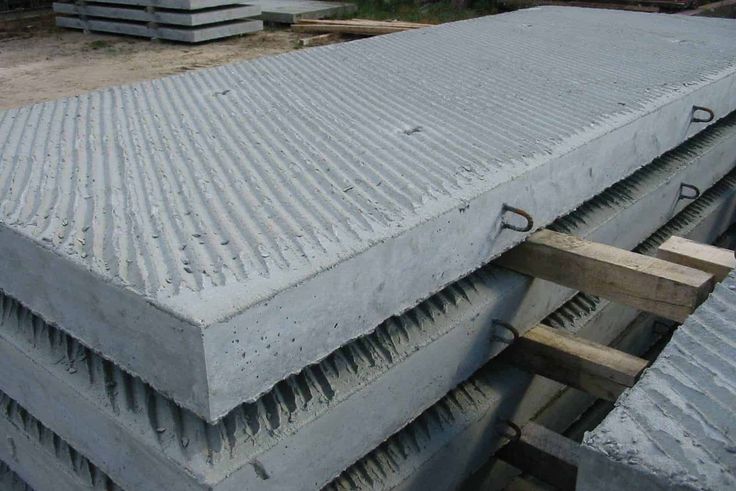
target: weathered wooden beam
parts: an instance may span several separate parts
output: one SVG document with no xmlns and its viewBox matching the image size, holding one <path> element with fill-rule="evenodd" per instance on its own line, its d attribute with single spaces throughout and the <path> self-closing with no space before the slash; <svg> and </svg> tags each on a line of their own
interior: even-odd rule
<svg viewBox="0 0 736 491">
<path fill-rule="evenodd" d="M 532 235 L 523 243 L 507 252 L 497 260 L 497 264 L 522 273 L 550 281 L 578 290 L 637 308 L 681 323 L 705 300 L 715 284 L 712 275 L 696 269 L 579 238 L 549 230 L 542 230 Z"/>
<path fill-rule="evenodd" d="M 299 46 L 304 47 L 318 46 L 335 42 L 339 41 L 341 38 L 339 33 L 329 33 L 325 34 L 321 34 L 312 36 L 305 38 L 299 39 Z"/>
<path fill-rule="evenodd" d="M 560 490 L 575 490 L 579 453 L 579 446 L 576 442 L 533 422 L 529 422 L 523 427 L 520 438 L 507 444 L 496 453 L 497 457 L 524 472 Z"/>
<path fill-rule="evenodd" d="M 583 391 L 600 398 L 615 401 L 624 390 L 634 384 L 647 365 L 647 361 L 607 346 L 580 338 L 560 329 L 556 329 L 540 324 L 529 330 L 500 354 L 499 360 L 523 370 L 537 374 Z"/>
<path fill-rule="evenodd" d="M 657 252 L 657 258 L 704 271 L 713 275 L 716 281 L 721 282 L 736 266 L 736 257 L 734 251 L 700 243 L 676 236 L 672 236 L 660 246 Z"/>
</svg>

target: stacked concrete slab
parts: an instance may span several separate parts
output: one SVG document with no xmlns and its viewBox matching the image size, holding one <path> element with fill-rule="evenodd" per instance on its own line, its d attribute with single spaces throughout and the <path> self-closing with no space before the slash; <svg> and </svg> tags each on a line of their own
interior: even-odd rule
<svg viewBox="0 0 736 491">
<path fill-rule="evenodd" d="M 332 17 L 343 17 L 351 15 L 357 11 L 357 6 L 353 3 L 332 1 L 312 0 L 253 0 L 253 4 L 261 7 L 262 12 L 260 18 L 269 22 L 288 24 L 293 24 L 302 19 L 320 19 Z"/>
<path fill-rule="evenodd" d="M 523 332 L 576 293 L 483 264 L 592 197 L 596 199 L 557 225 L 592 239 L 632 248 L 688 204 L 677 198 L 682 181 L 706 190 L 732 169 L 735 143 L 731 118 L 642 170 L 623 192 L 601 192 L 704 129 L 702 106 L 723 117 L 736 107 L 736 40 L 731 22 L 570 9 L 544 8 L 283 55 L 104 91 L 0 113 L 0 134 L 7 143 L 0 151 L 0 287 L 3 291 L 0 339 L 1 388 L 14 415 L 6 428 L 29 440 L 28 453 L 44 455 L 44 439 L 27 436 L 41 426 L 124 489 L 271 489 L 319 488 L 425 411 L 507 345 L 504 339 L 493 340 L 495 320 L 511 321 Z M 524 207 L 535 223 L 526 233 L 505 227 L 524 225 L 506 206 Z M 44 482 L 32 483 L 10 450 L 0 455 L 31 486 L 46 489 Z M 349 95 L 323 90 L 337 81 L 357 91 Z"/>
<path fill-rule="evenodd" d="M 245 5 L 229 0 L 102 0 L 91 2 L 81 0 L 73 2 L 54 2 L 53 9 L 56 14 L 56 24 L 61 27 L 128 35 L 193 43 L 260 31 L 264 28 L 262 21 L 254 19 L 262 14 L 259 5 Z"/>
<path fill-rule="evenodd" d="M 732 272 L 727 279 L 717 286 L 713 293 L 675 333 L 665 349 L 636 385 L 620 398 L 615 408 L 597 428 L 585 436 L 577 487 L 583 490 L 611 490 L 620 488 L 663 490 L 677 489 L 688 490 L 702 489 L 723 490 L 736 488 L 736 388 L 733 375 L 736 368 L 736 273 Z"/>
<path fill-rule="evenodd" d="M 511 416 L 520 423 L 541 408 L 554 409 L 553 399 L 562 391 L 560 385 L 547 380 L 534 379 L 519 371 L 490 363 L 469 380 L 423 413 L 419 418 L 346 471 L 327 488 L 332 489 L 383 489 L 398 488 L 427 489 L 421 485 L 428 482 L 456 485 L 503 440 L 502 419 Z M 44 479 L 54 480 L 54 489 L 116 489 L 114 481 L 82 456 L 80 452 L 44 426 L 15 401 L 0 396 L 2 414 L 9 422 L 8 436 L 14 450 L 11 456 L 0 453 L 0 457 L 28 466 L 29 478 L 38 489 L 50 489 L 43 485 Z M 546 319 L 549 324 L 604 343 L 613 342 L 623 332 L 635 335 L 651 332 L 652 318 L 638 324 L 635 329 L 625 329 L 628 323 L 636 320 L 637 313 L 632 309 L 580 294 Z M 697 201 L 686 208 L 637 248 L 642 253 L 652 252 L 668 235 L 675 234 L 706 240 L 719 234 L 725 225 L 722 217 L 733 217 L 736 210 L 736 175 L 729 175 L 710 189 Z M 564 228 L 593 220 L 597 215 L 606 222 L 599 210 L 621 206 L 617 199 L 637 201 L 628 194 L 644 184 L 649 176 L 639 172 L 604 196 L 585 205 L 585 213 L 576 212 L 555 224 Z M 342 438 L 348 438 L 362 422 L 357 416 Z M 90 425 L 88 437 L 92 441 L 98 424 L 93 420 L 84 421 Z M 150 421 L 151 434 L 165 432 L 165 427 Z M 335 391 L 339 389 L 338 373 L 328 379 Z M 63 377 L 57 380 L 38 380 L 41 384 L 64 383 Z M 75 407 L 67 407 L 65 401 L 54 401 L 70 412 L 76 411 Z M 288 418 L 300 418 L 304 413 L 298 410 L 288 414 Z M 63 362 L 57 373 L 69 373 Z M 141 412 L 156 411 L 156 403 Z M 365 361 L 357 370 L 364 371 L 368 365 Z M 310 488 L 301 480 L 298 488 Z M 442 460 L 442 467 L 429 463 Z M 60 338 L 61 352 L 64 348 L 65 341 Z M 642 343 L 637 336 L 631 344 Z M 477 440 L 477 446 L 467 444 Z M 97 378 L 87 374 L 90 381 Z M 257 487 L 268 487 L 268 482 Z"/>
</svg>

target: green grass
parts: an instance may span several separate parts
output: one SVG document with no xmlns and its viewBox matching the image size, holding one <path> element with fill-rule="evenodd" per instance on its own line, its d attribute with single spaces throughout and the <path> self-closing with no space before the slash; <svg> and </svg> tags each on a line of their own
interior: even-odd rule
<svg viewBox="0 0 736 491">
<path fill-rule="evenodd" d="M 445 0 L 434 3 L 421 4 L 414 0 L 353 0 L 358 6 L 358 11 L 351 17 L 381 20 L 391 20 L 395 19 L 410 22 L 441 23 L 470 18 L 497 13 L 497 9 L 494 0 L 477 0 L 468 2 L 468 7 L 461 9 L 454 7 L 450 1 Z"/>
<path fill-rule="evenodd" d="M 113 48 L 113 43 L 107 40 L 96 40 L 88 43 L 88 48 L 94 50 Z"/>
</svg>

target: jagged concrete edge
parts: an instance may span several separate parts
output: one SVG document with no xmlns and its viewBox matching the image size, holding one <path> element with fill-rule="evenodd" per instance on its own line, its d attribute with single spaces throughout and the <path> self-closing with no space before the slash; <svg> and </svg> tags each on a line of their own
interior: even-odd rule
<svg viewBox="0 0 736 491">
<path fill-rule="evenodd" d="M 187 442 L 187 447 L 191 452 L 185 455 L 169 452 L 169 458 L 186 466 L 187 457 L 194 455 L 194 466 L 203 482 L 216 483 L 220 480 L 215 476 L 232 472 L 233 468 L 226 468 L 219 472 L 210 474 L 210 478 L 204 476 L 212 467 L 214 461 L 216 466 L 219 454 L 232 455 L 238 451 L 232 446 L 237 444 L 234 434 L 242 427 L 253 428 L 253 423 L 240 424 L 237 417 L 228 424 L 227 418 L 218 429 L 199 424 L 194 416 L 176 407 L 136 379 L 118 371 L 111 363 L 95 358 L 91 352 L 75 342 L 72 338 L 66 338 L 59 332 L 55 332 L 52 336 L 59 336 L 50 344 L 63 343 L 69 358 L 64 366 L 76 372 L 75 362 L 82 358 L 86 364 L 94 363 L 94 368 L 88 368 L 90 377 L 101 381 L 96 385 L 102 399 L 110 398 L 108 411 L 112 410 L 120 418 L 120 410 L 125 411 L 123 396 L 115 404 L 118 390 L 128 391 L 137 395 L 131 396 L 149 407 L 141 412 L 149 415 L 158 413 L 155 419 L 148 422 L 139 418 L 137 424 L 133 418 L 130 428 L 137 428 L 139 433 L 147 433 L 149 448 L 141 447 L 139 453 L 147 456 L 142 460 L 144 468 L 149 468 L 146 472 L 141 471 L 136 476 L 141 482 L 131 483 L 137 486 L 144 486 L 146 482 L 144 475 L 153 475 L 160 479 L 182 479 L 191 484 L 190 477 L 162 472 L 162 467 L 154 464 L 160 457 L 150 447 L 156 448 L 156 440 L 163 445 L 167 444 L 181 447 L 185 438 Z M 329 383 L 331 378 L 347 386 L 361 385 L 350 378 L 351 374 L 370 372 L 379 372 L 387 370 L 386 359 L 381 360 L 381 353 L 385 353 L 387 349 L 401 345 L 401 336 L 389 336 L 387 343 L 378 338 L 366 338 L 363 346 L 359 343 L 349 347 L 342 362 L 331 360 L 332 367 L 339 367 L 330 377 L 331 367 L 329 363 L 311 376 L 307 375 L 302 381 L 291 380 L 281 385 L 271 394 L 270 401 L 262 399 L 255 407 L 256 418 L 261 422 L 255 424 L 268 429 L 267 436 L 279 430 L 279 424 L 274 425 L 274 409 L 276 421 L 289 421 L 294 417 L 295 401 L 305 391 L 325 396 L 332 390 L 334 395 L 334 384 Z M 719 139 L 718 134 L 724 139 L 721 125 L 696 138 L 680 152 L 672 152 L 634 176 L 630 180 L 610 189 L 598 199 L 593 201 L 568 217 L 559 221 L 556 227 L 569 232 L 581 232 L 588 228 L 595 228 L 592 223 L 596 214 L 604 214 L 599 210 L 617 206 L 625 208 L 631 204 L 626 202 L 640 198 L 647 193 L 636 187 L 643 187 L 645 182 L 656 183 L 668 176 L 672 179 L 684 167 L 693 166 L 693 160 L 705 149 L 712 151 Z M 444 382 L 444 388 L 437 389 L 437 398 L 441 397 L 447 390 L 475 370 L 487 357 L 481 356 L 474 365 L 466 367 L 464 372 L 453 374 L 455 378 Z M 447 313 L 449 303 L 446 299 L 442 301 L 434 301 L 435 306 L 427 305 L 424 314 L 419 313 L 420 318 L 424 315 L 425 322 Z M 437 399 L 427 398 L 421 407 L 410 409 L 396 427 L 400 427 Z M 468 280 L 471 287 L 466 286 L 452 296 L 456 298 L 453 302 L 462 301 L 461 296 L 478 298 L 480 294 L 472 288 L 472 281 Z M 49 335 L 39 318 L 34 320 L 34 339 L 43 338 Z M 120 473 L 124 476 L 125 462 L 117 459 L 110 459 L 116 463 L 108 470 L 114 475 L 118 475 L 116 466 L 122 466 Z M 407 322 L 398 321 L 400 326 L 411 327 L 415 323 L 414 330 L 418 328 L 421 322 L 410 318 Z M 294 447 L 292 438 L 284 438 L 282 447 L 274 449 L 275 454 L 283 453 L 283 445 Z M 73 425 L 71 421 L 53 421 L 52 427 L 57 428 Z M 255 466 L 246 467 L 246 471 L 260 482 Z M 334 398 L 328 401 L 329 407 L 322 409 L 334 411 L 338 401 Z M 6 297 L 4 312 L 8 315 L 14 308 Z M 375 444 L 379 443 L 392 430 L 386 430 L 386 432 L 376 436 Z M 370 444 L 360 440 L 364 449 L 354 455 L 360 455 L 371 448 Z M 316 466 L 304 460 L 305 473 Z M 648 190 L 654 199 L 662 199 L 661 193 Z M 242 476 L 232 475 L 230 481 L 241 483 Z M 404 348 L 410 353 L 419 350 L 418 345 Z M 72 435 L 65 433 L 78 446 L 80 442 Z M 245 457 L 241 457 L 235 469 L 244 464 Z M 99 448 L 88 453 L 100 456 Z M 277 479 L 267 481 L 261 485 L 276 483 Z M 334 451 L 344 458 L 350 458 L 341 452 Z M 266 472 L 275 466 L 265 465 Z M 329 426 L 328 418 L 321 424 Z M 220 451 L 229 445 L 227 453 Z M 721 155 L 725 150 L 721 149 L 716 155 Z M 679 179 L 673 183 L 679 188 Z M 527 282 L 523 281 L 519 285 L 525 287 Z M 485 330 L 481 323 L 482 333 L 485 337 Z M 673 193 L 671 188 L 664 196 Z M 250 436 L 256 437 L 255 432 L 251 431 Z M 73 377 L 75 373 L 68 373 L 67 376 Z M 86 377 L 81 372 L 77 377 Z M 362 380 L 363 385 L 367 385 L 368 381 Z M 568 298 L 562 296 L 561 303 Z M 538 321 L 545 313 L 540 313 Z M 405 336 L 409 338 L 409 332 L 405 332 Z M 308 425 L 310 418 L 303 424 Z M 610 216 L 614 212 L 607 210 Z M 499 349 L 505 345 L 499 343 Z M 192 431 L 186 434 L 186 428 Z M 119 438 L 125 438 L 124 432 Z M 298 459 L 293 465 L 299 465 Z M 666 220 L 667 213 L 662 214 Z M 388 347 L 381 349 L 382 344 Z M 512 275 L 519 279 L 520 275 Z M 489 282 L 481 278 L 481 282 Z M 717 172 L 715 165 L 712 170 Z M 106 430 L 114 433 L 113 429 Z M 323 472 L 330 472 L 328 468 Z M 319 434 L 323 432 L 314 430 Z M 648 181 L 644 176 L 649 176 Z M 59 416 L 47 416 L 50 418 Z M 244 414 L 249 412 L 244 410 Z M 332 472 L 337 472 L 338 468 Z M 183 481 L 182 486 L 186 485 Z"/>
<path fill-rule="evenodd" d="M 457 485 L 484 462 L 502 442 L 493 425 L 511 416 L 498 407 L 501 401 L 520 397 L 532 377 L 528 374 L 512 368 L 498 370 L 492 361 L 470 379 L 451 391 L 447 396 L 381 445 L 345 471 L 335 480 L 324 488 L 329 491 L 343 491 L 349 489 L 423 489 L 430 483 L 449 489 Z M 710 242 L 719 236 L 734 219 L 736 177 L 723 181 L 703 195 L 705 207 L 688 208 L 635 249 L 642 253 L 651 254 L 671 235 L 680 235 Z M 714 204 L 720 196 L 722 205 L 702 220 L 705 209 Z M 489 388 L 503 392 L 504 398 L 487 395 Z M 515 414 L 514 421 L 523 424 L 535 411 L 530 411 L 524 419 Z M 449 466 L 453 456 L 464 456 L 457 458 L 464 463 L 456 467 Z M 469 429 L 471 425 L 481 425 L 487 430 Z M 718 216 L 723 207 L 727 209 L 725 216 Z M 591 300 L 589 296 L 581 301 L 586 305 Z M 469 433 L 476 434 L 472 439 Z"/>
<path fill-rule="evenodd" d="M 83 489 L 102 491 L 123 491 L 113 481 L 86 458 L 69 445 L 65 441 L 42 424 L 8 396 L 0 391 L 0 433 L 5 438 L 0 447 L 0 473 L 3 463 L 31 489 L 38 491 L 76 491 Z M 4 482 L 0 476 L 0 485 Z"/>
<path fill-rule="evenodd" d="M 0 459 L 0 489 L 7 491 L 33 491 L 33 489 L 19 476 L 4 462 Z"/>
</svg>

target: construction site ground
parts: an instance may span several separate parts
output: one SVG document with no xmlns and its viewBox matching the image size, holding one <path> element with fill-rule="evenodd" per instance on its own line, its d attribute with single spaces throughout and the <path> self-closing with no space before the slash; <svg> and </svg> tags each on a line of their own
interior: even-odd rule
<svg viewBox="0 0 736 491">
<path fill-rule="evenodd" d="M 0 85 L 3 89 L 0 93 L 0 110 L 79 94 L 103 87 L 156 78 L 192 70 L 289 51 L 296 48 L 299 35 L 286 29 L 267 29 L 262 32 L 198 45 L 164 42 L 152 42 L 146 39 L 81 32 L 56 28 L 49 22 L 36 20 L 12 32 L 5 32 L 0 38 Z"/>
</svg>

